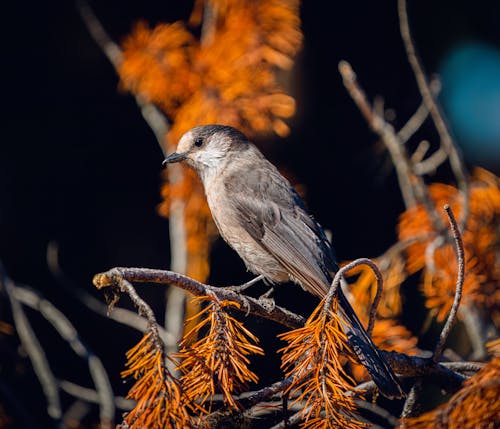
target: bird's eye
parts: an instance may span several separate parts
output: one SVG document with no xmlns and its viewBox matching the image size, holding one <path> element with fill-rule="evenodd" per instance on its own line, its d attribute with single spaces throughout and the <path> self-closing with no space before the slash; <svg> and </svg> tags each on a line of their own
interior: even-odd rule
<svg viewBox="0 0 500 429">
<path fill-rule="evenodd" d="M 199 138 L 196 138 L 194 142 L 194 146 L 199 147 L 201 147 L 203 144 L 203 139 L 201 137 L 197 137 Z"/>
</svg>

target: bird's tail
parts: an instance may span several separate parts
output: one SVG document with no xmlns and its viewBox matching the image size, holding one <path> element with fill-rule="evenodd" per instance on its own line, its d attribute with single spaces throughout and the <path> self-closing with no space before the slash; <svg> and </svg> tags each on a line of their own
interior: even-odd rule
<svg viewBox="0 0 500 429">
<path fill-rule="evenodd" d="M 340 316 L 346 323 L 345 328 L 349 344 L 352 348 L 357 356 L 360 362 L 367 370 L 382 394 L 387 397 L 392 398 L 400 398 L 405 395 L 392 369 L 381 356 L 379 351 L 362 325 L 348 300 L 339 288 L 338 293 Z"/>
</svg>

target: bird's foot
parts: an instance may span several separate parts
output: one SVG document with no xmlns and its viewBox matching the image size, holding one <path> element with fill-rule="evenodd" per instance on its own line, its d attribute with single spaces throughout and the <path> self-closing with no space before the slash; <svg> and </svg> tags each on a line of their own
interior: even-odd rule
<svg viewBox="0 0 500 429">
<path fill-rule="evenodd" d="M 276 305 L 274 300 L 271 296 L 274 290 L 272 286 L 269 290 L 258 298 L 259 303 L 269 312 L 273 310 L 275 310 L 274 309 Z"/>
<path fill-rule="evenodd" d="M 229 286 L 226 288 L 237 293 L 241 293 L 242 292 L 256 283 L 264 279 L 264 275 L 259 275 L 253 279 L 241 285 L 235 286 Z"/>
</svg>

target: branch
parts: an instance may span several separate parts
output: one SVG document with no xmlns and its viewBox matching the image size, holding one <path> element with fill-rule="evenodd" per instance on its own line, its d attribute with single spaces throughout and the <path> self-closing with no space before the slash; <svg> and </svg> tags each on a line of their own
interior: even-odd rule
<svg viewBox="0 0 500 429">
<path fill-rule="evenodd" d="M 59 380 L 59 387 L 64 391 L 70 395 L 74 397 L 85 401 L 89 403 L 95 403 L 99 404 L 99 394 L 93 389 L 88 388 L 66 380 Z M 114 401 L 116 408 L 128 411 L 132 409 L 135 404 L 135 401 L 119 396 L 115 396 Z"/>
<path fill-rule="evenodd" d="M 104 367 L 100 359 L 86 346 L 82 343 L 75 328 L 62 312 L 61 312 L 48 301 L 35 292 L 19 286 L 11 285 L 9 295 L 17 302 L 24 304 L 37 311 L 46 319 L 59 334 L 70 346 L 79 357 L 86 360 L 88 365 L 90 374 L 95 386 L 99 398 L 100 416 L 101 426 L 104 428 L 113 427 L 115 412 L 112 387 Z"/>
<path fill-rule="evenodd" d="M 406 143 L 413 135 L 423 124 L 427 118 L 429 113 L 427 107 L 422 102 L 416 111 L 410 118 L 402 128 L 398 131 L 397 136 L 402 144 Z"/>
<path fill-rule="evenodd" d="M 414 416 L 416 412 L 416 410 L 419 406 L 418 400 L 422 389 L 422 385 L 421 380 L 417 380 L 413 385 L 406 399 L 400 416 L 402 419 Z"/>
<path fill-rule="evenodd" d="M 454 144 L 442 113 L 435 99 L 430 86 L 427 80 L 421 63 L 417 55 L 410 31 L 407 12 L 406 0 L 398 0 L 398 11 L 400 26 L 400 31 L 407 55 L 409 63 L 413 71 L 423 101 L 431 116 L 441 140 L 441 144 L 448 156 L 450 161 L 450 165 L 457 180 L 459 189 L 461 190 L 463 199 L 463 209 L 461 221 L 461 229 L 464 228 L 468 216 L 469 208 L 469 184 L 467 179 L 467 175 L 460 152 Z"/>
<path fill-rule="evenodd" d="M 406 208 L 410 208 L 418 202 L 423 204 L 434 226 L 435 231 L 443 231 L 445 228 L 441 219 L 436 213 L 424 183 L 421 177 L 414 174 L 412 165 L 404 145 L 398 137 L 393 127 L 374 111 L 371 107 L 364 92 L 357 81 L 356 75 L 347 61 L 341 61 L 339 64 L 339 71 L 342 76 L 344 85 L 351 97 L 358 107 L 370 127 L 382 140 L 390 154 L 394 164 L 396 171 L 400 188 Z"/>
<path fill-rule="evenodd" d="M 50 417 L 56 420 L 60 420 L 62 413 L 61 402 L 56 379 L 51 369 L 46 355 L 28 320 L 20 302 L 14 296 L 15 285 L 2 271 L 1 280 L 2 284 L 6 291 L 10 301 L 12 312 L 17 333 L 22 344 L 31 362 L 34 371 L 40 383 L 47 402 L 47 412 Z"/>
<path fill-rule="evenodd" d="M 219 300 L 229 300 L 239 304 L 242 313 L 255 315 L 273 321 L 290 328 L 302 327 L 305 322 L 305 318 L 279 306 L 274 306 L 270 308 L 257 299 L 234 292 L 230 289 L 211 286 L 201 283 L 186 276 L 169 271 L 141 268 L 114 268 L 106 272 L 94 276 L 94 285 L 100 290 L 108 287 L 117 288 L 129 294 L 140 310 L 144 312 L 144 305 L 151 311 L 148 305 L 139 298 L 134 288 L 129 282 L 166 284 L 183 289 L 197 296 L 202 296 L 213 293 Z M 460 388 L 466 378 L 460 374 L 455 372 L 444 364 L 437 363 L 431 358 L 426 358 L 415 356 L 409 356 L 402 353 L 379 350 L 382 356 L 398 375 L 409 377 L 428 377 L 432 382 L 436 383 L 448 391 L 454 391 Z M 154 314 L 151 318 L 146 315 L 149 320 L 154 321 Z"/>
<path fill-rule="evenodd" d="M 338 66 L 344 85 L 372 130 L 381 138 L 388 150 L 393 160 L 404 202 L 407 208 L 414 206 L 417 202 L 416 196 L 411 181 L 412 174 L 411 167 L 405 147 L 398 138 L 392 126 L 374 111 L 368 101 L 366 95 L 357 82 L 356 75 L 347 61 L 341 61 Z"/>
<path fill-rule="evenodd" d="M 445 205 L 444 210 L 445 210 L 449 220 L 452 234 L 455 242 L 457 258 L 458 272 L 454 300 L 445 324 L 441 332 L 440 337 L 436 345 L 433 358 L 434 362 L 438 362 L 449 334 L 456 320 L 457 313 L 460 305 L 464 280 L 465 270 L 465 264 L 464 249 L 462 240 L 458 226 L 452 210 L 449 205 Z"/>
<path fill-rule="evenodd" d="M 122 52 L 120 46 L 114 42 L 108 34 L 88 3 L 84 0 L 77 0 L 77 8 L 80 16 L 91 36 L 110 62 L 118 74 L 122 58 Z M 169 128 L 168 122 L 160 110 L 154 105 L 146 101 L 143 97 L 136 95 L 135 100 L 141 111 L 142 116 L 153 132 L 164 154 L 165 154 L 164 145 L 164 141 Z"/>
<path fill-rule="evenodd" d="M 188 277 L 171 271 L 140 268 L 114 268 L 104 273 L 98 274 L 94 276 L 93 283 L 99 290 L 108 287 L 120 287 L 121 281 L 124 280 L 132 282 L 147 283 L 155 283 L 175 286 L 191 293 L 197 296 L 203 296 L 212 293 L 220 300 L 227 300 L 237 302 L 241 307 L 241 311 L 248 314 L 252 314 L 281 324 L 290 328 L 296 328 L 303 325 L 306 321 L 303 317 L 281 307 L 275 305 L 271 309 L 257 299 L 247 296 L 239 294 L 227 288 L 223 288 L 206 285 Z M 130 287 L 125 290 L 129 294 Z M 135 290 L 132 292 L 137 296 Z"/>
</svg>

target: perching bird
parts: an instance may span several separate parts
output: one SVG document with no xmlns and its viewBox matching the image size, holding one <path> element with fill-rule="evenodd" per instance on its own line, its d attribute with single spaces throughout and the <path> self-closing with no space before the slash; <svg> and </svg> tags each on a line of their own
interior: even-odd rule
<svg viewBox="0 0 500 429">
<path fill-rule="evenodd" d="M 222 237 L 241 257 L 250 271 L 273 283 L 292 281 L 301 285 L 303 289 L 322 299 L 327 293 L 334 276 L 338 269 L 331 246 L 321 227 L 308 213 L 302 201 L 290 184 L 279 172 L 246 137 L 243 133 L 232 127 L 219 125 L 204 125 L 192 129 L 184 134 L 178 144 L 177 151 L 166 158 L 163 164 L 184 161 L 198 173 L 203 183 L 208 203 L 214 220 Z M 402 390 L 392 370 L 382 358 L 340 288 L 338 292 L 339 310 L 350 345 L 381 391 L 385 396 L 397 398 L 403 396 Z"/>
</svg>

